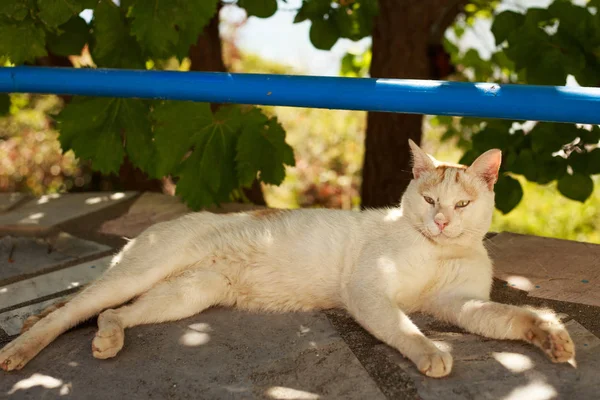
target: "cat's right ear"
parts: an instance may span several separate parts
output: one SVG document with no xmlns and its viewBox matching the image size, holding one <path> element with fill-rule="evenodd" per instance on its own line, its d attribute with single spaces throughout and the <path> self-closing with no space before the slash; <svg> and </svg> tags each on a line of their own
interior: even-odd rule
<svg viewBox="0 0 600 400">
<path fill-rule="evenodd" d="M 413 162 L 413 167 L 412 169 L 414 178 L 417 179 L 424 173 L 435 169 L 435 165 L 429 155 L 425 152 L 413 141 L 409 138 L 409 145 L 411 149 L 412 156 Z"/>
</svg>

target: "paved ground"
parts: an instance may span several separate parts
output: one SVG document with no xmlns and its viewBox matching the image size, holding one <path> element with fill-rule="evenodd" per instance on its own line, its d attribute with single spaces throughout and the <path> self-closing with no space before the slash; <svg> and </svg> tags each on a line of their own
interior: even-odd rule
<svg viewBox="0 0 600 400">
<path fill-rule="evenodd" d="M 300 399 L 334 398 L 347 399 L 513 399 L 544 400 L 557 398 L 600 399 L 600 270 L 597 266 L 600 246 L 503 233 L 490 236 L 487 243 L 496 264 L 496 278 L 492 298 L 506 303 L 548 306 L 564 314 L 577 348 L 578 367 L 551 364 L 538 350 L 521 343 L 489 340 L 465 333 L 421 315 L 413 316 L 418 325 L 441 346 L 452 349 L 455 365 L 450 377 L 439 380 L 426 379 L 395 351 L 373 338 L 342 311 L 264 315 L 217 308 L 180 322 L 128 329 L 125 347 L 116 359 L 100 361 L 91 356 L 91 342 L 95 329 L 95 321 L 89 321 L 62 336 L 22 370 L 14 373 L 0 373 L 0 398 L 30 399 L 49 398 L 103 399 L 190 398 L 224 399 L 231 398 Z M 174 198 L 150 193 L 84 193 L 33 199 L 13 194 L 0 194 L 0 347 L 16 335 L 24 318 L 77 289 L 100 274 L 114 251 L 150 224 L 180 216 L 188 210 Z M 233 211 L 241 207 L 229 205 L 224 209 L 211 211 Z"/>
</svg>

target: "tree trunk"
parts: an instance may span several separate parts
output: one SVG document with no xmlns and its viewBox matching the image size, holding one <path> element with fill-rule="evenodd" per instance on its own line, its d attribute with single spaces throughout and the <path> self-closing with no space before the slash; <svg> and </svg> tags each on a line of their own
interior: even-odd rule
<svg viewBox="0 0 600 400">
<path fill-rule="evenodd" d="M 374 23 L 372 51 L 373 56 L 369 74 L 374 78 L 435 79 L 440 79 L 439 55 L 441 39 L 446 28 L 451 24 L 462 7 L 462 0 L 379 0 L 379 13 Z M 397 205 L 412 176 L 408 138 L 419 144 L 421 139 L 423 116 L 417 115 L 370 112 L 367 119 L 367 130 L 365 142 L 365 156 L 363 168 L 363 181 L 361 189 L 362 208 L 370 208 Z"/>
<path fill-rule="evenodd" d="M 219 32 L 219 20 L 220 4 L 216 13 L 205 28 L 203 33 L 198 39 L 197 44 L 191 47 L 189 55 L 191 63 L 190 70 L 195 71 L 222 72 L 226 72 L 226 68 L 223 61 L 222 44 Z M 256 179 L 250 188 L 244 189 L 244 193 L 251 202 L 258 205 L 266 205 L 260 183 Z M 212 111 L 215 111 L 219 108 L 220 104 L 211 104 Z"/>
</svg>

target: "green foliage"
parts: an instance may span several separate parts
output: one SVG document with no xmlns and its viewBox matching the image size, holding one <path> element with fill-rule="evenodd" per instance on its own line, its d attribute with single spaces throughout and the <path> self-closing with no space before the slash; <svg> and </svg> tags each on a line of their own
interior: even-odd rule
<svg viewBox="0 0 600 400">
<path fill-rule="evenodd" d="M 504 11 L 494 16 L 493 11 L 495 5 L 489 2 L 471 2 L 466 8 L 466 20 L 457 22 L 452 30 L 458 38 L 478 18 L 493 18 L 492 30 L 497 46 L 496 50 L 489 59 L 483 59 L 474 48 L 460 53 L 457 46 L 447 40 L 445 47 L 462 73 L 461 78 L 470 80 L 549 85 L 564 85 L 568 75 L 573 75 L 581 85 L 596 86 L 600 83 L 600 15 L 589 8 L 593 3 L 588 3 L 587 7 L 578 6 L 567 0 L 556 0 L 546 8 L 529 8 L 523 13 Z M 590 129 L 568 124 L 538 123 L 531 127 L 513 128 L 513 121 L 486 121 L 481 119 L 436 117 L 432 121 L 434 125 L 445 125 L 447 129 L 441 140 L 458 140 L 458 145 L 466 151 L 461 161 L 468 163 L 490 148 L 499 148 L 503 150 L 502 177 L 497 186 L 497 208 L 504 213 L 508 213 L 517 206 L 523 195 L 521 185 L 515 180 L 506 180 L 511 175 L 522 175 L 529 181 L 542 185 L 557 182 L 558 191 L 567 198 L 583 202 L 590 196 L 593 190 L 593 181 L 589 176 L 600 173 L 600 130 L 597 126 Z"/>
<path fill-rule="evenodd" d="M 79 98 L 75 97 L 57 116 L 61 145 L 64 151 L 73 150 L 80 159 L 90 161 L 93 168 L 105 174 L 118 173 L 126 156 L 137 167 L 152 177 L 172 176 L 177 182 L 176 192 L 194 209 L 241 198 L 241 188 L 251 185 L 255 178 L 270 184 L 280 184 L 285 176 L 284 165 L 294 165 L 293 151 L 285 141 L 285 132 L 275 118 L 269 118 L 259 110 L 251 107 L 226 106 L 213 113 L 208 104 L 108 98 Z M 177 57 L 181 59 L 188 55 L 189 50 L 217 10 L 218 0 L 161 0 L 150 2 L 143 0 L 123 0 L 117 5 L 111 0 L 4 0 L 0 6 L 0 57 L 18 65 L 46 55 L 48 51 L 61 56 L 79 55 L 87 43 L 95 65 L 99 67 L 144 69 L 148 65 L 161 65 L 162 60 Z M 239 5 L 245 8 L 250 16 L 268 17 L 277 10 L 277 0 L 240 0 Z M 94 9 L 93 19 L 89 25 L 78 14 L 86 8 Z M 0 96 L 0 112 L 7 111 L 10 104 L 7 96 Z"/>
<path fill-rule="evenodd" d="M 299 23 L 307 20 L 311 20 L 311 28 L 309 34 L 310 41 L 317 49 L 326 50 L 331 49 L 338 39 L 345 38 L 356 41 L 361 39 L 370 35 L 373 27 L 373 20 L 378 11 L 378 7 L 377 0 L 366 0 L 344 1 L 333 2 L 330 0 L 304 0 L 301 7 L 295 17 L 294 23 Z"/>
<path fill-rule="evenodd" d="M 277 0 L 239 0 L 238 6 L 244 8 L 249 16 L 255 16 L 261 18 L 267 18 L 272 16 L 277 10 Z"/>
</svg>

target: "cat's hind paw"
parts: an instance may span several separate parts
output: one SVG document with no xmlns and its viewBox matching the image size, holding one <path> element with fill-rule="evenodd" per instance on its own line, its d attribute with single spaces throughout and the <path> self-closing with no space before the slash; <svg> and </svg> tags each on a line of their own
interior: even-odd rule
<svg viewBox="0 0 600 400">
<path fill-rule="evenodd" d="M 554 323 L 547 321 L 541 320 L 534 325 L 531 330 L 527 332 L 526 336 L 529 341 L 544 351 L 554 363 L 574 362 L 575 354 L 575 346 L 567 330 L 560 324 Z"/>
<path fill-rule="evenodd" d="M 39 349 L 31 339 L 27 335 L 23 335 L 18 337 L 13 341 L 0 350 L 0 368 L 5 371 L 19 370 L 25 366 L 30 360 L 36 356 L 39 351 Z"/>
<path fill-rule="evenodd" d="M 449 375 L 451 371 L 453 363 L 453 359 L 450 353 L 438 349 L 436 352 L 424 354 L 417 360 L 416 365 L 420 372 L 427 376 L 435 378 L 440 378 Z"/>
<path fill-rule="evenodd" d="M 105 312 L 99 316 L 99 329 L 92 343 L 92 348 L 93 356 L 98 359 L 106 359 L 111 358 L 117 355 L 119 351 L 123 348 L 125 335 L 124 330 L 120 323 L 109 314 Z"/>
</svg>

